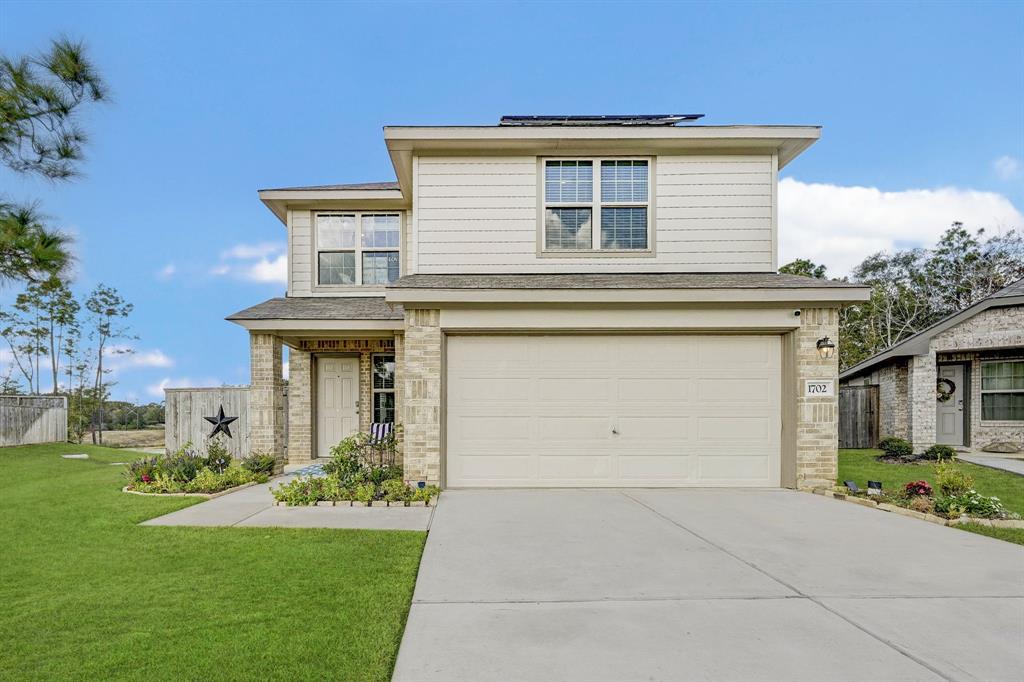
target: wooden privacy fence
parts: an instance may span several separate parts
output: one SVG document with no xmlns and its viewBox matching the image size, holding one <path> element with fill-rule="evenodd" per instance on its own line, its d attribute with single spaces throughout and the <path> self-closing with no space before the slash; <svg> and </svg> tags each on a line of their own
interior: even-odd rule
<svg viewBox="0 0 1024 682">
<path fill-rule="evenodd" d="M 63 442 L 67 441 L 67 398 L 62 396 L 18 395 L 1 395 L 0 400 L 0 446 L 9 446 L 39 443 Z"/>
<path fill-rule="evenodd" d="M 845 386 L 840 388 L 839 397 L 839 448 L 875 448 L 879 443 L 879 392 L 877 386 L 869 385 L 867 386 Z"/>
<path fill-rule="evenodd" d="M 222 405 L 226 417 L 238 417 L 229 426 L 233 438 L 221 438 L 234 458 L 239 458 L 250 454 L 248 420 L 249 386 L 224 386 L 212 388 L 183 388 L 165 389 L 165 447 L 168 452 L 174 452 L 190 441 L 200 451 L 205 452 L 207 440 L 214 426 L 203 418 L 216 416 Z"/>
</svg>

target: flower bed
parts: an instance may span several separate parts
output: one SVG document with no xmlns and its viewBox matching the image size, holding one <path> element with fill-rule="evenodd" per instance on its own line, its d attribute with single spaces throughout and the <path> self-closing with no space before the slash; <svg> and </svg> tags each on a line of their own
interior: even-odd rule
<svg viewBox="0 0 1024 682">
<path fill-rule="evenodd" d="M 234 462 L 221 441 L 215 440 L 210 442 L 205 454 L 198 453 L 189 442 L 175 453 L 137 459 L 128 465 L 125 472 L 128 483 L 122 490 L 129 493 L 153 495 L 192 495 L 209 496 L 267 481 L 274 468 L 274 459 L 267 455 L 255 454 L 245 458 L 239 463 Z"/>
<path fill-rule="evenodd" d="M 895 511 L 946 525 L 965 523 L 976 523 L 1000 527 L 1024 528 L 1020 515 L 1005 508 L 998 497 L 982 495 L 974 489 L 974 479 L 951 461 L 945 461 L 935 467 L 935 486 L 923 479 L 908 482 L 894 490 L 888 490 L 872 495 L 864 491 L 837 487 L 832 490 L 815 490 L 820 494 L 880 508 L 889 511 Z"/>
<path fill-rule="evenodd" d="M 395 462 L 395 434 L 375 441 L 368 434 L 358 433 L 342 441 L 331 450 L 333 460 L 324 467 L 325 477 L 298 477 L 271 490 L 278 505 L 295 506 L 338 505 L 349 506 L 428 506 L 440 493 L 440 488 L 420 483 L 414 487 L 404 480 L 402 467 Z"/>
</svg>

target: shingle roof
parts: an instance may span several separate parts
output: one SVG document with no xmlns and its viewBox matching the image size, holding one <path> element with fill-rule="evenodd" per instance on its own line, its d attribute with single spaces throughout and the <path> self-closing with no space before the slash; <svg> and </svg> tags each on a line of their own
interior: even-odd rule
<svg viewBox="0 0 1024 682">
<path fill-rule="evenodd" d="M 1023 278 L 992 294 L 989 298 L 1000 298 L 1020 296 L 1024 296 L 1024 278 Z"/>
<path fill-rule="evenodd" d="M 852 288 L 865 288 L 860 284 L 765 272 L 767 273 L 634 273 L 598 274 L 592 273 L 564 274 L 480 274 L 408 275 L 397 280 L 388 288 L 447 289 L 724 289 L 747 288 L 753 289 Z"/>
<path fill-rule="evenodd" d="M 383 297 L 277 297 L 266 301 L 233 314 L 224 319 L 233 321 L 248 320 L 402 320 L 404 316 L 403 307 L 398 304 L 387 304 Z"/>
<path fill-rule="evenodd" d="M 311 191 L 322 190 L 327 191 L 350 190 L 354 191 L 365 190 L 400 190 L 399 182 L 369 182 L 367 183 L 361 183 L 339 184 L 311 186 L 302 186 L 275 188 L 268 188 L 259 191 Z"/>
</svg>

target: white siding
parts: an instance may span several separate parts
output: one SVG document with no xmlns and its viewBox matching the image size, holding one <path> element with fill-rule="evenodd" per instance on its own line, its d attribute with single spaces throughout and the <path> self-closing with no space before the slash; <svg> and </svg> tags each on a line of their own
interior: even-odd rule
<svg viewBox="0 0 1024 682">
<path fill-rule="evenodd" d="M 536 157 L 418 157 L 414 163 L 415 187 L 411 271 L 428 274 L 465 272 L 484 273 L 576 272 L 767 271 L 774 270 L 774 191 L 776 175 L 771 154 L 748 156 L 663 156 L 657 157 L 654 176 L 655 256 L 639 257 L 550 258 L 538 256 L 538 182 Z"/>
<path fill-rule="evenodd" d="M 290 255 L 289 272 L 289 285 L 288 292 L 290 296 L 311 296 L 313 272 L 313 241 L 311 212 L 307 210 L 294 210 L 289 212 L 289 251 Z"/>
</svg>

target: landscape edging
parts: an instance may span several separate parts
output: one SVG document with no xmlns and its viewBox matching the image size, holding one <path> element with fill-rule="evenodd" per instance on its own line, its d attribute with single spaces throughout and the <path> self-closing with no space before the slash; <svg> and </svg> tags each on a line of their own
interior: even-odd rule
<svg viewBox="0 0 1024 682">
<path fill-rule="evenodd" d="M 955 519 L 949 519 L 932 514 L 917 511 L 882 502 L 877 502 L 865 498 L 847 495 L 843 493 L 824 488 L 816 488 L 811 490 L 812 493 L 843 501 L 852 502 L 859 505 L 926 521 L 940 525 L 953 526 L 974 523 L 979 525 L 1000 528 L 1015 528 L 1024 529 L 1024 520 L 1000 519 L 988 519 L 962 516 Z"/>
<path fill-rule="evenodd" d="M 250 482 L 221 491 L 214 493 L 189 493 L 185 492 L 179 493 L 150 493 L 133 490 L 128 486 L 122 487 L 122 492 L 142 496 L 169 497 L 198 497 L 208 499 L 212 499 L 259 484 L 255 480 Z"/>
</svg>

